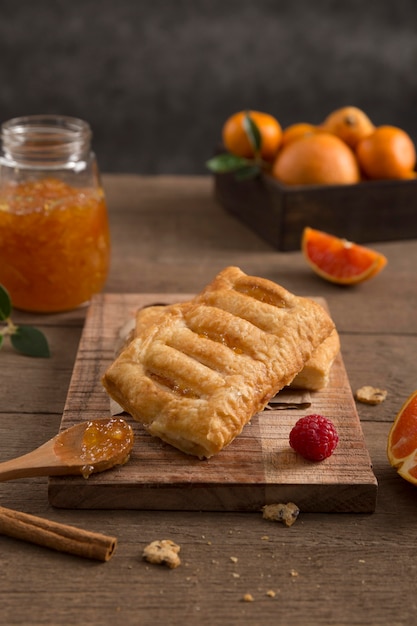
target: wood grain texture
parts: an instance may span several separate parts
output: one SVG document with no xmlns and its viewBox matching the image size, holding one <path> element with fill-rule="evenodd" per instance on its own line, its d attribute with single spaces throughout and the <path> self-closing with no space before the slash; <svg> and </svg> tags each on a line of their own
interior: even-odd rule
<svg viewBox="0 0 417 626">
<path fill-rule="evenodd" d="M 205 461 L 188 456 L 146 433 L 140 424 L 134 422 L 135 444 L 130 461 L 123 467 L 92 476 L 87 480 L 77 477 L 54 477 L 49 480 L 49 498 L 52 506 L 105 509 L 126 508 L 159 510 L 258 511 L 266 504 L 292 500 L 304 511 L 327 512 L 370 512 L 375 509 L 377 486 L 341 355 L 339 354 L 332 368 L 329 386 L 320 392 L 311 393 L 311 406 L 307 409 L 267 410 L 254 416 L 241 435 L 219 454 Z M 149 304 L 178 302 L 188 296 L 177 294 L 106 294 L 95 297 L 89 309 L 76 360 L 62 421 L 61 428 L 66 428 L 81 421 L 110 415 L 110 401 L 101 384 L 101 376 L 114 357 L 122 327 L 133 317 L 136 310 Z M 289 432 L 298 418 L 311 412 L 330 416 L 338 429 L 340 440 L 336 452 L 322 463 L 312 463 L 301 459 L 288 445 Z"/>
<path fill-rule="evenodd" d="M 300 252 L 280 253 L 214 202 L 210 177 L 103 175 L 110 212 L 113 245 L 112 268 L 106 288 L 108 293 L 191 293 L 201 288 L 218 270 L 227 265 L 239 265 L 245 272 L 270 278 L 298 294 L 324 296 L 341 335 L 343 358 L 353 390 L 362 383 L 387 387 L 388 399 L 378 407 L 356 404 L 379 489 L 374 514 L 302 513 L 291 528 L 264 520 L 259 512 L 229 512 L 63 509 L 49 505 L 47 478 L 22 479 L 1 484 L 1 505 L 119 538 L 118 547 L 110 562 L 100 565 L 1 536 L 0 592 L 2 601 L 1 623 L 8 626 L 115 626 L 153 626 L 159 623 L 175 626 L 245 626 L 280 624 L 299 626 L 408 626 L 416 621 L 415 569 L 417 500 L 415 487 L 403 480 L 389 464 L 385 453 L 388 432 L 396 411 L 416 385 L 415 370 L 417 347 L 417 240 L 376 243 L 375 247 L 388 256 L 388 265 L 378 277 L 349 291 L 318 279 L 305 264 Z M 55 315 L 30 315 L 14 310 L 14 320 L 40 327 L 50 339 L 52 357 L 44 361 L 16 355 L 6 341 L 1 350 L 0 415 L 0 459 L 5 460 L 27 452 L 55 435 L 59 428 L 86 312 L 86 308 Z M 182 566 L 174 570 L 147 564 L 141 558 L 143 548 L 154 539 L 170 538 L 181 546 Z M 252 593 L 254 602 L 243 602 L 244 593 Z"/>
</svg>

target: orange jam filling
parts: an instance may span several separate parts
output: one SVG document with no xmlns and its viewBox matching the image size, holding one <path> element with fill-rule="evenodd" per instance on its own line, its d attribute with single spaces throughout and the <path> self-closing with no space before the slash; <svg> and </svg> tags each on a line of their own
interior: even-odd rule
<svg viewBox="0 0 417 626">
<path fill-rule="evenodd" d="M 162 375 L 151 371 L 147 371 L 147 376 L 152 380 L 158 384 L 169 389 L 176 394 L 182 396 L 192 398 L 197 398 L 198 396 L 192 389 L 180 384 L 180 383 Z"/>
<path fill-rule="evenodd" d="M 236 337 L 232 337 L 226 333 L 222 333 L 205 331 L 198 335 L 203 338 L 210 339 L 211 341 L 215 341 L 224 345 L 230 349 L 237 354 L 243 354 L 243 349 L 237 343 Z"/>
<path fill-rule="evenodd" d="M 236 291 L 246 295 L 255 299 L 261 302 L 282 308 L 286 306 L 285 301 L 278 297 L 274 292 L 267 289 L 259 286 L 255 286 L 248 284 L 242 284 L 235 287 Z"/>
<path fill-rule="evenodd" d="M 107 211 L 103 191 L 99 189 L 78 189 L 54 178 L 46 178 L 41 180 L 9 185 L 0 190 L 0 282 L 9 292 L 15 307 L 30 311 L 47 312 L 69 310 L 87 301 L 104 286 L 109 267 L 110 241 Z"/>
<path fill-rule="evenodd" d="M 119 463 L 126 462 L 133 445 L 133 432 L 130 426 L 121 418 L 113 418 L 113 420 L 101 422 L 100 420 L 90 421 L 85 430 L 82 441 L 81 450 L 81 459 L 85 464 L 83 467 L 83 476 L 86 477 L 94 471 L 95 465 L 109 459 L 117 459 Z"/>
</svg>

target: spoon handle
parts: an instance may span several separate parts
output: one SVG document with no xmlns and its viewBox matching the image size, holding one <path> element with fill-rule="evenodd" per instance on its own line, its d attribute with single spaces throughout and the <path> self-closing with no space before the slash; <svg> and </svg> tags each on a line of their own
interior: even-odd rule
<svg viewBox="0 0 417 626">
<path fill-rule="evenodd" d="M 26 454 L 11 460 L 0 463 L 0 481 L 4 481 L 21 478 L 39 476 L 45 476 L 59 473 L 59 468 L 62 467 L 62 461 L 56 458 L 53 450 L 54 440 L 52 439 L 36 449 Z"/>
</svg>

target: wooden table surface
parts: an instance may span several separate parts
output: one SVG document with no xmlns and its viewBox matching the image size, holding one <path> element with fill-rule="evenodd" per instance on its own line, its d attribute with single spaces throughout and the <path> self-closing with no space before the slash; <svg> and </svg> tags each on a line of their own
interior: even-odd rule
<svg viewBox="0 0 417 626">
<path fill-rule="evenodd" d="M 325 297 L 341 337 L 342 352 L 352 391 L 367 383 L 388 390 L 387 400 L 379 406 L 356 404 L 379 486 L 377 506 L 374 514 L 334 514 L 302 513 L 293 527 L 264 521 L 259 513 L 171 512 L 116 510 L 103 511 L 55 509 L 48 503 L 47 478 L 20 479 L 2 484 L 2 506 L 118 537 L 118 546 L 111 560 L 102 564 L 1 536 L 0 540 L 0 624 L 95 626 L 110 624 L 243 624 L 340 625 L 344 624 L 395 625 L 414 623 L 417 605 L 415 587 L 417 539 L 417 491 L 390 467 L 386 457 L 386 439 L 393 418 L 408 395 L 416 389 L 417 335 L 417 240 L 372 244 L 388 257 L 388 266 L 375 279 L 354 288 L 340 288 L 313 276 L 299 252 L 279 253 L 215 204 L 209 177 L 142 177 L 131 175 L 104 175 L 103 180 L 108 199 L 113 246 L 111 271 L 105 290 L 110 293 L 194 293 L 226 265 L 238 265 L 247 273 L 260 275 L 276 281 L 299 295 Z M 20 356 L 6 344 L 1 351 L 0 458 L 4 460 L 26 453 L 57 433 L 87 309 L 83 308 L 66 314 L 37 316 L 14 312 L 15 322 L 34 324 L 46 332 L 52 352 L 51 359 L 36 359 Z M 146 543 L 167 537 L 180 545 L 182 565 L 175 569 L 146 564 L 141 555 Z M 245 594 L 253 596 L 253 602 L 242 601 Z"/>
</svg>

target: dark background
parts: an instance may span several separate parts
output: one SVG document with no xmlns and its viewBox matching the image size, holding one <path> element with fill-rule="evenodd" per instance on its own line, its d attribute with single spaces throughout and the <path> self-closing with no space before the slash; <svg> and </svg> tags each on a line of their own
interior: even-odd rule
<svg viewBox="0 0 417 626">
<path fill-rule="evenodd" d="M 131 0 L 0 0 L 0 122 L 19 115 L 51 112 L 78 116 L 90 122 L 94 133 L 93 143 L 102 171 L 112 172 L 205 174 L 205 163 L 219 139 L 223 121 L 233 112 L 249 107 L 275 114 L 283 126 L 297 121 L 320 122 L 332 109 L 349 104 L 363 108 L 375 123 L 399 125 L 417 140 L 417 0 L 354 0 L 345 2 L 320 0 L 199 0 L 193 1 Z"/>
</svg>

